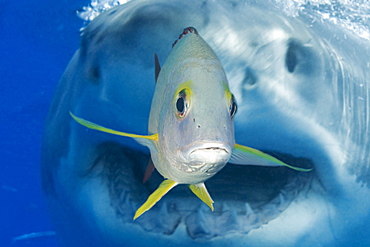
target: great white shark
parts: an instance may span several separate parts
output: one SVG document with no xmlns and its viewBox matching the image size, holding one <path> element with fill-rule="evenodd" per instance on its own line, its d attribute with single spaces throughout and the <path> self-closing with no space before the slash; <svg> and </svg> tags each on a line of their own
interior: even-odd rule
<svg viewBox="0 0 370 247">
<path fill-rule="evenodd" d="M 51 106 L 44 137 L 41 164 L 42 182 L 59 242 L 64 246 L 222 246 L 226 244 L 236 246 L 367 246 L 370 242 L 368 235 L 370 213 L 369 126 L 370 96 L 369 83 L 370 51 L 365 41 L 333 24 L 312 20 L 312 16 L 288 17 L 243 3 L 223 1 L 142 1 L 136 0 L 102 13 L 84 28 L 81 39 L 81 45 L 70 62 L 58 86 Z M 153 54 L 157 54 L 163 64 L 179 34 L 186 26 L 195 26 L 220 59 L 238 104 L 238 113 L 235 118 L 235 141 L 264 151 L 292 165 L 304 165 L 315 167 L 310 173 L 303 173 L 284 168 L 268 168 L 228 165 L 206 183 L 216 203 L 212 212 L 185 188 L 177 187 L 141 217 L 133 221 L 132 216 L 136 210 L 157 187 L 162 178 L 156 171 L 146 183 L 141 182 L 150 157 L 148 151 L 131 140 L 87 129 L 75 123 L 69 111 L 101 125 L 134 133 L 146 133 L 150 107 L 155 85 Z"/>
</svg>

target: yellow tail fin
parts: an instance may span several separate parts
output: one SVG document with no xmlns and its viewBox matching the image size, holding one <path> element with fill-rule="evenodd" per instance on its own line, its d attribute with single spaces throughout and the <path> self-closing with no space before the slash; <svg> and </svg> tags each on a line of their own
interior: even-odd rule
<svg viewBox="0 0 370 247">
<path fill-rule="evenodd" d="M 204 183 L 198 183 L 200 184 L 192 185 L 194 184 L 189 185 L 189 187 L 193 193 L 207 205 L 211 208 L 212 212 L 214 209 L 213 204 L 214 202 L 210 196 L 206 188 Z"/>
<path fill-rule="evenodd" d="M 152 207 L 167 193 L 174 187 L 179 183 L 169 180 L 164 180 L 159 186 L 149 197 L 145 203 L 137 210 L 133 219 L 135 220 L 145 212 L 147 211 Z"/>
</svg>

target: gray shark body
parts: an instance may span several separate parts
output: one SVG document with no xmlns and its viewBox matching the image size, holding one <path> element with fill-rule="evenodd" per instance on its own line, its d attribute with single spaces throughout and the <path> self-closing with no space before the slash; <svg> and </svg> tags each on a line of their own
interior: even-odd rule
<svg viewBox="0 0 370 247">
<path fill-rule="evenodd" d="M 328 246 L 369 244 L 370 195 L 369 144 L 368 138 L 370 110 L 369 51 L 366 42 L 329 23 L 312 22 L 308 17 L 290 18 L 260 10 L 247 5 L 208 1 L 191 1 L 184 3 L 161 1 L 134 1 L 102 13 L 83 30 L 81 46 L 70 62 L 58 86 L 51 108 L 44 137 L 42 159 L 42 173 L 43 185 L 58 238 L 62 246 L 223 246 L 227 244 L 234 246 Z M 142 217 L 133 222 L 132 215 L 162 180 L 156 171 L 146 184 L 141 183 L 149 158 L 147 150 L 131 140 L 90 130 L 76 124 L 69 115 L 70 111 L 92 121 L 118 130 L 146 134 L 150 107 L 155 85 L 153 56 L 155 52 L 163 63 L 179 33 L 187 26 L 195 26 L 219 57 L 239 106 L 235 122 L 235 140 L 277 156 L 282 160 L 293 165 L 304 164 L 315 167 L 313 172 L 301 173 L 284 168 L 264 168 L 229 165 L 208 181 L 207 187 L 213 192 L 215 212 L 211 211 L 181 186 L 177 187 Z"/>
</svg>

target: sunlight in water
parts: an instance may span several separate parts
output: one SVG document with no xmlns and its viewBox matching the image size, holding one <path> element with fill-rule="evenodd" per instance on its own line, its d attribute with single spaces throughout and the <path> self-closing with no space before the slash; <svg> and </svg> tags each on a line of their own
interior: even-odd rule
<svg viewBox="0 0 370 247">
<path fill-rule="evenodd" d="M 300 13 L 315 13 L 311 16 L 313 21 L 328 20 L 334 24 L 340 25 L 353 32 L 358 36 L 365 39 L 370 40 L 370 33 L 369 29 L 370 19 L 370 2 L 366 1 L 344 0 L 335 1 L 323 0 L 290 0 L 288 1 L 276 0 L 277 5 L 289 16 L 295 17 L 300 15 Z"/>
<path fill-rule="evenodd" d="M 370 32 L 369 28 L 370 24 L 370 2 L 366 1 L 344 0 L 335 1 L 323 0 L 290 0 L 286 1 L 278 0 L 270 0 L 270 2 L 278 7 L 288 16 L 296 17 L 303 13 L 315 13 L 311 15 L 312 22 L 323 20 L 328 20 L 333 23 L 341 26 L 353 32 L 358 36 L 367 40 L 370 40 Z M 131 0 L 92 0 L 89 6 L 84 6 L 81 11 L 77 11 L 78 16 L 87 22 L 91 21 L 101 13 L 115 6 L 125 4 Z"/>
<path fill-rule="evenodd" d="M 88 6 L 83 7 L 81 11 L 77 11 L 78 16 L 82 19 L 86 21 L 91 21 L 103 12 L 113 7 L 118 5 L 122 5 L 130 1 L 131 0 L 92 0 L 91 4 Z"/>
</svg>

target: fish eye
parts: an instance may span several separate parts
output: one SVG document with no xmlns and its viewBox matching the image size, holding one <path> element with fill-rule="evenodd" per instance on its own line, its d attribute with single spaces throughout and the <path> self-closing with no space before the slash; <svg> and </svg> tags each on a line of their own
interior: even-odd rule
<svg viewBox="0 0 370 247">
<path fill-rule="evenodd" d="M 181 90 L 178 95 L 177 97 L 176 104 L 176 108 L 178 116 L 182 118 L 183 117 L 185 116 L 188 106 L 188 100 L 187 102 L 186 92 L 185 90 Z"/>
<path fill-rule="evenodd" d="M 230 114 L 231 118 L 233 118 L 237 111 L 237 105 L 234 95 L 232 95 L 230 104 L 229 109 Z"/>
</svg>

